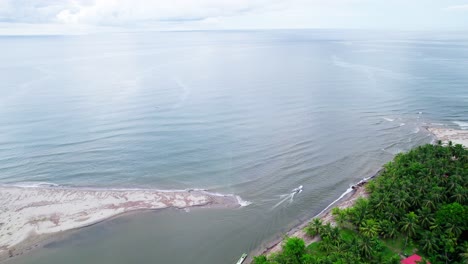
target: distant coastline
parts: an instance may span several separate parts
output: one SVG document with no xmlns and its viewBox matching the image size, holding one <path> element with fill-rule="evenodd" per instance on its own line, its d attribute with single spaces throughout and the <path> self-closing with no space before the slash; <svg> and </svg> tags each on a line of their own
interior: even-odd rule
<svg viewBox="0 0 468 264">
<path fill-rule="evenodd" d="M 153 210 L 169 208 L 210 207 L 237 208 L 246 204 L 241 198 L 235 195 L 226 195 L 208 192 L 204 190 L 173 190 L 167 191 L 163 190 L 137 189 L 120 190 L 110 189 L 96 189 L 29 186 L 20 187 L 2 185 L 0 189 L 0 199 L 2 203 L 0 207 L 1 222 L 0 227 L 0 261 L 19 255 L 32 248 L 42 241 L 50 238 L 55 234 L 70 230 L 78 229 L 98 223 L 126 213 L 145 210 Z"/>
</svg>

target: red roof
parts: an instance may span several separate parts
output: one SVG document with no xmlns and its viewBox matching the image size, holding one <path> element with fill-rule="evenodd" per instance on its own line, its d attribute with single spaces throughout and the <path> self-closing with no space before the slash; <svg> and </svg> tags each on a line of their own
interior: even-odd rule
<svg viewBox="0 0 468 264">
<path fill-rule="evenodd" d="M 413 255 L 401 261 L 402 264 L 415 264 L 418 262 L 416 261 L 421 261 L 422 257 L 416 254 Z M 426 263 L 430 264 L 429 262 Z"/>
</svg>

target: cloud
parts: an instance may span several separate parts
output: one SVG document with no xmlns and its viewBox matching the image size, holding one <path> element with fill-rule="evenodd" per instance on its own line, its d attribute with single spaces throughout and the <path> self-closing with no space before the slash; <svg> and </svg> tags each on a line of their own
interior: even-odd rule
<svg viewBox="0 0 468 264">
<path fill-rule="evenodd" d="M 442 2 L 435 0 L 396 0 L 392 1 L 378 0 L 0 0 L 0 35 L 4 32 L 12 33 L 21 31 L 34 32 L 46 31 L 70 33 L 88 31 L 96 32 L 105 31 L 175 30 L 232 29 L 291 28 L 383 28 L 397 29 L 467 28 L 468 18 L 461 12 L 443 12 L 448 10 L 457 11 L 468 10 L 468 4 L 454 5 L 449 4 L 460 4 L 459 0 L 449 0 Z"/>
<path fill-rule="evenodd" d="M 172 21 L 178 22 L 210 20 L 222 17 L 229 17 L 247 14 L 257 14 L 270 11 L 280 11 L 295 8 L 299 10 L 327 7 L 336 8 L 368 0 L 152 0 L 30 0 L 0 0 L 0 22 L 31 23 L 51 23 L 74 24 L 103 25 L 107 26 L 143 24 Z"/>
<path fill-rule="evenodd" d="M 108 25 L 118 25 L 143 23 L 163 21 L 187 21 L 200 20 L 217 17 L 230 16 L 250 12 L 274 5 L 278 0 L 162 0 L 151 1 L 141 0 L 32 0 L 0 0 L 0 21 L 7 22 L 30 23 L 52 23 L 75 24 Z"/>
<path fill-rule="evenodd" d="M 453 5 L 445 8 L 446 10 L 455 11 L 468 11 L 468 4 L 463 4 L 465 5 Z"/>
</svg>

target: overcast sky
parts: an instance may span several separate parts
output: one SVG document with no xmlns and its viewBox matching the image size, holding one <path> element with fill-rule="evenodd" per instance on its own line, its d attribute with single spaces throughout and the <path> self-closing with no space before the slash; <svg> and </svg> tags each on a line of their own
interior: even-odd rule
<svg viewBox="0 0 468 264">
<path fill-rule="evenodd" d="M 353 28 L 376 29 L 417 30 L 468 30 L 468 0 L 152 0 L 0 0 L 0 34 L 55 34 L 68 33 L 75 34 L 92 32 L 113 31 L 170 30 L 250 29 L 303 28 Z"/>
</svg>

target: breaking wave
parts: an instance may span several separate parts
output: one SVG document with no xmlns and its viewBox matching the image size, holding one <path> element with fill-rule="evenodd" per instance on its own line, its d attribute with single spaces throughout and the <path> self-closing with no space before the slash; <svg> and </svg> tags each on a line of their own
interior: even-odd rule
<svg viewBox="0 0 468 264">
<path fill-rule="evenodd" d="M 467 130 L 468 128 L 468 122 L 460 121 L 454 121 L 452 122 L 459 126 L 462 130 Z"/>
</svg>

